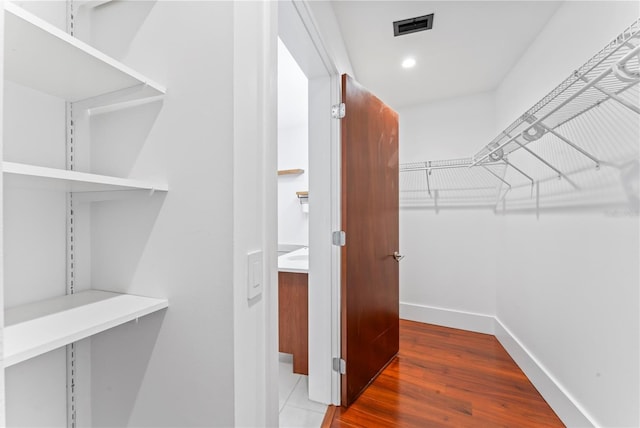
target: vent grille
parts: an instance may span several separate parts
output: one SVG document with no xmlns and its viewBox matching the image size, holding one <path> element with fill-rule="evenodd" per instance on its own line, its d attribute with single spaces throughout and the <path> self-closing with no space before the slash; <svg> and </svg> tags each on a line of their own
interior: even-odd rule
<svg viewBox="0 0 640 428">
<path fill-rule="evenodd" d="M 427 30 L 432 29 L 433 23 L 434 14 L 431 14 L 422 16 L 393 22 L 394 36 L 398 36 Z"/>
</svg>

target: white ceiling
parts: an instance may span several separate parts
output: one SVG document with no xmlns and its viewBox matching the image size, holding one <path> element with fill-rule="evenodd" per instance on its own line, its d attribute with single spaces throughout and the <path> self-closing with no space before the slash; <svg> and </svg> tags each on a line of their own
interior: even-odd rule
<svg viewBox="0 0 640 428">
<path fill-rule="evenodd" d="M 532 42 L 560 5 L 560 1 L 348 1 L 334 0 L 332 3 L 357 80 L 393 108 L 425 103 L 440 99 L 494 90 Z M 434 13 L 433 30 L 393 37 L 393 21 L 425 15 Z M 402 69 L 401 61 L 410 55 L 416 59 L 417 65 L 411 69 Z"/>
</svg>

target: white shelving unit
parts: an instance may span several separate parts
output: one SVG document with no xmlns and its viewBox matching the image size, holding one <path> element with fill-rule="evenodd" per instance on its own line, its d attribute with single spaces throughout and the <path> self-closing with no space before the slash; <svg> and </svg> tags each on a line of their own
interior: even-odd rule
<svg viewBox="0 0 640 428">
<path fill-rule="evenodd" d="M 50 288 L 41 285 L 24 293 L 28 297 L 19 302 L 29 302 L 5 309 L 3 366 L 7 368 L 67 345 L 67 385 L 75 384 L 75 342 L 168 307 L 167 299 L 91 290 L 90 275 L 84 278 L 83 286 L 73 288 L 77 260 L 89 261 L 91 257 L 74 257 L 76 241 L 93 242 L 94 229 L 87 227 L 78 232 L 79 224 L 88 224 L 93 210 L 77 206 L 86 202 L 116 199 L 125 193 L 134 197 L 169 191 L 167 183 L 162 181 L 116 177 L 77 171 L 74 145 L 90 146 L 90 132 L 79 136 L 74 131 L 74 121 L 89 120 L 91 109 L 103 114 L 160 99 L 166 93 L 163 86 L 17 5 L 6 0 L 4 6 L 4 79 L 33 90 L 58 98 L 60 102 L 55 108 L 34 110 L 34 121 L 57 116 L 66 101 L 67 159 L 68 169 L 53 168 L 4 160 L 3 152 L 1 165 L 4 189 L 13 199 L 5 197 L 3 209 L 7 212 L 9 200 L 15 203 L 10 221 L 5 215 L 5 227 L 30 227 L 16 212 L 16 206 L 21 206 L 23 189 L 37 189 L 25 196 L 25 200 L 42 202 L 44 209 L 29 221 L 44 223 L 49 208 L 59 210 L 66 203 L 66 295 L 59 295 L 65 292 L 65 277 L 59 274 L 61 269 L 53 270 Z M 65 260 L 63 234 L 56 232 L 42 237 L 37 244 L 47 248 L 55 260 Z M 3 135 L 5 146 L 20 147 L 20 130 L 15 127 Z M 15 281 L 20 282 L 18 267 L 10 265 L 11 275 L 5 275 L 4 287 L 16 291 Z M 36 241 L 25 243 L 4 239 L 5 257 L 12 245 L 21 250 L 30 250 Z M 74 7 L 108 6 L 104 0 L 77 3 Z M 11 109 L 12 102 L 19 102 L 13 93 L 3 99 L 4 109 Z M 65 148 L 61 140 L 65 136 L 53 134 L 51 147 Z M 75 402 L 75 389 L 67 387 L 67 404 Z M 75 407 L 67 412 L 68 424 L 75 426 Z M 38 383 L 37 375 L 26 378 L 31 389 Z M 60 2 L 60 13 L 69 13 L 64 2 Z M 127 290 L 129 285 L 117 283 L 117 290 Z M 61 211 L 56 211 L 54 218 L 64 218 Z M 74 117 L 74 111 L 86 113 Z M 7 395 L 12 395 L 12 389 L 7 388 Z M 94 195 L 110 195 L 106 199 Z M 60 156 L 51 162 L 59 163 Z"/>
<path fill-rule="evenodd" d="M 157 96 L 165 93 L 164 87 L 139 73 L 10 2 L 4 3 L 5 11 L 5 79 L 72 102 L 87 100 L 104 95 L 123 92 L 123 97 L 143 98 Z"/>
<path fill-rule="evenodd" d="M 4 348 L 4 367 L 10 366 L 130 321 L 168 307 L 168 300 L 147 297 L 93 290 L 82 292 L 12 308 L 5 310 Z"/>
</svg>

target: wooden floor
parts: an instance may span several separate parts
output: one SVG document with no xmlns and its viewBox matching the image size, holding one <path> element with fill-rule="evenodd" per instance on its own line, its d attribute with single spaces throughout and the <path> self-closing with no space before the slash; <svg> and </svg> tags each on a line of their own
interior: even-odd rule
<svg viewBox="0 0 640 428">
<path fill-rule="evenodd" d="M 342 428 L 361 427 L 530 427 L 565 427 L 526 377 L 502 347 L 494 336 L 401 320 L 400 329 L 400 353 L 349 409 L 330 407 L 322 427 Z"/>
</svg>

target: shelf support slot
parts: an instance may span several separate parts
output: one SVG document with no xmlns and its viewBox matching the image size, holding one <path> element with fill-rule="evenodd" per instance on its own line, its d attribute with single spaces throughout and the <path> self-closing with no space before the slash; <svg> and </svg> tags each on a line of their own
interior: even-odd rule
<svg viewBox="0 0 640 428">
<path fill-rule="evenodd" d="M 66 251 L 66 295 L 72 295 L 75 291 L 75 267 L 74 216 L 73 193 L 69 191 L 66 195 L 66 238 L 67 242 Z M 66 356 L 66 394 L 67 416 L 67 428 L 76 428 L 77 424 L 76 385 L 76 348 L 75 343 L 71 343 L 65 346 Z M 67 101 L 65 104 L 65 117 L 66 139 L 65 143 L 66 153 L 66 169 L 72 171 L 74 170 L 75 161 L 74 156 L 75 129 L 74 118 L 73 103 Z M 75 17 L 73 0 L 66 0 L 67 33 L 74 36 L 74 21 Z"/>
</svg>

